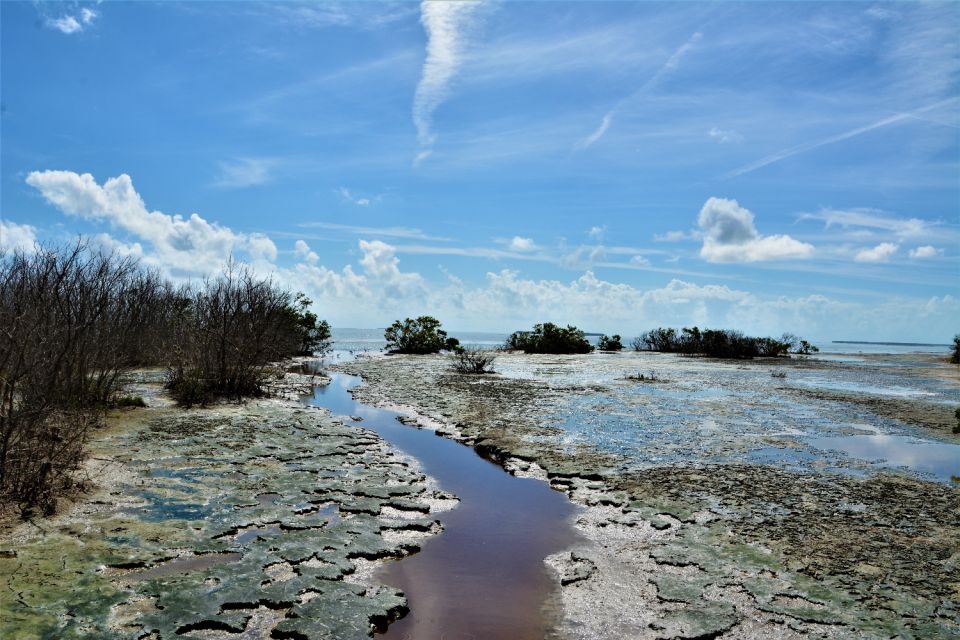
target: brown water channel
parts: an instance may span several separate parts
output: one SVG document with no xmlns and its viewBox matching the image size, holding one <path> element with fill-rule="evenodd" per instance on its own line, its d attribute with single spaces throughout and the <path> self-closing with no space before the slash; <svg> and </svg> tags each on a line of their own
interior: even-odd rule
<svg viewBox="0 0 960 640">
<path fill-rule="evenodd" d="M 335 415 L 362 417 L 361 426 L 376 432 L 385 440 L 419 461 L 424 472 L 436 479 L 441 488 L 458 496 L 461 501 L 457 509 L 437 515 L 445 527 L 441 534 L 426 541 L 418 554 L 388 564 L 376 578 L 405 591 L 411 613 L 388 627 L 385 637 L 408 639 L 542 639 L 551 624 L 546 605 L 556 585 L 543 562 L 544 558 L 573 544 L 577 535 L 571 524 L 575 508 L 562 493 L 554 491 L 542 481 L 514 477 L 465 446 L 426 430 L 405 426 L 397 421 L 398 413 L 355 402 L 348 389 L 361 383 L 358 377 L 332 373 L 330 385 L 317 388 L 307 403 L 329 409 Z"/>
</svg>

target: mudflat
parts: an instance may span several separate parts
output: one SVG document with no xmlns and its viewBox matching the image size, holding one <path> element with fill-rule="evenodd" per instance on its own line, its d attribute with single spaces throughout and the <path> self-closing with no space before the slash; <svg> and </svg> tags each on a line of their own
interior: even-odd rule
<svg viewBox="0 0 960 640">
<path fill-rule="evenodd" d="M 364 378 L 366 384 L 353 390 L 358 400 L 406 409 L 419 422 L 470 446 L 515 474 L 541 477 L 583 507 L 575 523 L 586 541 L 549 558 L 563 601 L 555 633 L 567 638 L 836 637 L 887 637 L 948 638 L 960 634 L 960 495 L 955 476 L 960 475 L 960 448 L 949 419 L 960 400 L 957 370 L 931 356 L 864 357 L 840 361 L 809 359 L 738 362 L 631 353 L 575 356 L 498 355 L 496 376 L 455 375 L 441 356 L 371 356 L 336 368 Z"/>
</svg>

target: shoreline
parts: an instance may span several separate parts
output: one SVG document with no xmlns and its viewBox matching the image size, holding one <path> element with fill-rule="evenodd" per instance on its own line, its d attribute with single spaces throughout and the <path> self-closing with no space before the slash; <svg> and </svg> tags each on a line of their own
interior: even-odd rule
<svg viewBox="0 0 960 640">
<path fill-rule="evenodd" d="M 354 392 L 363 402 L 404 407 L 441 435 L 454 438 L 513 473 L 529 473 L 546 481 L 584 509 L 575 525 L 591 543 L 547 558 L 560 583 L 563 615 L 557 637 L 576 638 L 737 636 L 746 638 L 789 637 L 811 633 L 840 638 L 852 633 L 889 633 L 920 637 L 950 637 L 960 630 L 956 607 L 960 586 L 952 586 L 950 562 L 960 531 L 958 491 L 947 486 L 907 476 L 877 472 L 864 479 L 832 474 L 790 472 L 765 465 L 698 464 L 686 469 L 668 465 L 623 474 L 614 472 L 621 460 L 602 453 L 584 456 L 583 449 L 561 456 L 548 445 L 530 448 L 529 437 L 539 431 L 515 422 L 512 434 L 497 422 L 511 422 L 521 410 L 485 422 L 476 407 L 465 411 L 467 404 L 482 404 L 481 396 L 497 397 L 497 384 L 518 386 L 519 391 L 508 399 L 534 414 L 550 403 L 557 390 L 520 380 L 495 376 L 461 385 L 435 367 L 425 369 L 427 358 L 388 356 L 334 365 L 332 369 L 362 376 L 365 384 Z M 879 574 L 885 576 L 895 590 L 870 596 L 870 605 L 859 604 Z M 926 537 L 924 551 L 913 547 L 917 535 Z M 757 502 L 774 507 L 771 512 L 757 511 Z M 399 379 L 415 377 L 416 390 Z M 543 358 L 548 367 L 564 358 Z M 800 367 L 823 367 L 820 363 L 801 362 Z M 486 415 L 499 415 L 495 401 Z M 952 439 L 936 425 L 931 432 Z M 926 573 L 926 578 L 911 578 L 914 571 Z M 901 504 L 891 502 L 890 495 L 899 495 Z M 905 529 L 904 518 L 916 521 Z"/>
<path fill-rule="evenodd" d="M 96 472 L 110 468 L 110 475 L 94 475 L 96 487 L 57 516 L 19 524 L 0 535 L 0 634 L 18 638 L 69 637 L 153 638 L 182 637 L 207 638 L 266 637 L 272 633 L 365 638 L 407 611 L 404 595 L 372 577 L 384 559 L 410 555 L 441 529 L 431 513 L 449 506 L 454 497 L 439 490 L 413 459 L 394 450 L 368 428 L 348 426 L 325 410 L 304 406 L 299 399 L 318 379 L 288 373 L 271 391 L 276 397 L 219 404 L 202 409 L 170 409 L 148 397 L 148 408 L 118 412 L 92 439 L 88 461 Z M 158 391 L 150 372 L 134 383 Z"/>
</svg>

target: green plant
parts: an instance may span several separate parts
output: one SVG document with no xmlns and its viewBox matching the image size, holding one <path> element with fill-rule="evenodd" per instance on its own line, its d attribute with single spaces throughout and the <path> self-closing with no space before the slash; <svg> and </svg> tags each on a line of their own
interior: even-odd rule
<svg viewBox="0 0 960 640">
<path fill-rule="evenodd" d="M 960 334 L 954 336 L 953 341 L 953 350 L 951 355 L 950 362 L 956 364 L 960 364 Z"/>
<path fill-rule="evenodd" d="M 955 411 L 955 417 L 957 420 L 957 425 L 953 427 L 953 433 L 956 434 L 960 433 L 960 407 L 958 407 Z"/>
<path fill-rule="evenodd" d="M 330 347 L 331 329 L 326 320 L 319 320 L 317 315 L 309 310 L 313 302 L 303 293 L 299 291 L 295 296 L 292 304 L 286 307 L 284 311 L 286 321 L 291 325 L 289 329 L 294 341 L 293 350 L 295 355 L 307 356 L 327 352 Z"/>
<path fill-rule="evenodd" d="M 114 406 L 119 408 L 130 407 L 137 407 L 142 408 L 147 406 L 142 396 L 123 395 L 115 398 L 113 402 Z"/>
<path fill-rule="evenodd" d="M 532 331 L 522 331 L 513 333 L 507 341 L 507 348 L 522 350 L 527 353 L 560 354 L 580 354 L 592 352 L 593 348 L 586 339 L 584 332 L 571 325 L 564 328 L 552 323 L 535 324 Z"/>
<path fill-rule="evenodd" d="M 615 334 L 611 337 L 609 337 L 604 334 L 599 337 L 597 349 L 601 351 L 621 351 L 623 348 L 620 335 Z"/>
<path fill-rule="evenodd" d="M 448 337 L 446 332 L 442 329 L 440 321 L 430 316 L 420 316 L 415 319 L 407 318 L 402 321 L 398 320 L 385 330 L 384 336 L 387 343 L 387 350 L 393 353 L 416 354 L 425 354 L 436 353 L 442 350 L 455 350 L 459 345 L 459 340 Z"/>
</svg>

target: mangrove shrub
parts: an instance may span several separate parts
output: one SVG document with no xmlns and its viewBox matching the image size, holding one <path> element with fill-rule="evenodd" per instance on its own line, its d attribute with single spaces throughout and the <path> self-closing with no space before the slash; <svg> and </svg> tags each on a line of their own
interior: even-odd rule
<svg viewBox="0 0 960 640">
<path fill-rule="evenodd" d="M 506 341 L 505 349 L 521 350 L 527 353 L 560 354 L 580 354 L 592 352 L 593 347 L 586 339 L 583 331 L 571 325 L 564 328 L 552 323 L 535 324 L 533 331 L 519 331 L 512 334 Z"/>
<path fill-rule="evenodd" d="M 385 330 L 384 336 L 387 343 L 387 350 L 393 353 L 412 354 L 425 354 L 436 353 L 442 350 L 455 350 L 459 345 L 459 340 L 448 337 L 446 332 L 441 327 L 440 321 L 430 316 L 420 316 L 415 319 L 407 318 L 402 321 L 398 320 Z"/>
</svg>

